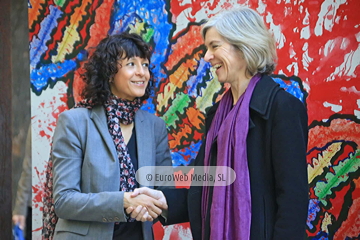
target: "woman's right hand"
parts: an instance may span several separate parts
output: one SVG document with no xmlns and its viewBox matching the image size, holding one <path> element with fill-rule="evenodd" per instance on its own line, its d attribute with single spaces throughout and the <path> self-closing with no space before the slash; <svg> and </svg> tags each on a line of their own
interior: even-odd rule
<svg viewBox="0 0 360 240">
<path fill-rule="evenodd" d="M 137 195 L 136 197 L 132 197 L 130 192 L 125 192 L 124 195 L 124 207 L 126 210 L 127 214 L 131 214 L 131 217 L 136 219 L 138 221 L 153 221 L 153 219 L 157 218 L 162 212 L 162 208 L 164 208 L 166 204 L 166 202 L 164 205 L 163 201 L 154 198 L 144 194 Z"/>
</svg>

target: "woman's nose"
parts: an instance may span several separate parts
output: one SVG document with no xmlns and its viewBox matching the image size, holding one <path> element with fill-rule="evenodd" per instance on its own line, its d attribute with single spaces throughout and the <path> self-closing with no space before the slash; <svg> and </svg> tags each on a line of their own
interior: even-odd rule
<svg viewBox="0 0 360 240">
<path fill-rule="evenodd" d="M 143 76 L 145 74 L 145 70 L 144 70 L 143 66 L 139 66 L 138 68 L 137 66 L 137 70 L 136 74 L 140 76 Z"/>
<path fill-rule="evenodd" d="M 213 54 L 208 50 L 207 50 L 204 57 L 204 60 L 208 62 L 213 58 Z"/>
</svg>

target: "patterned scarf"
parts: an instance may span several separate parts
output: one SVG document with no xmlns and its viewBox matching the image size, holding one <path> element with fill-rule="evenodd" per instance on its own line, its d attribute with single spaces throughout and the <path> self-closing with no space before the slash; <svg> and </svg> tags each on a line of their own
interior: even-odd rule
<svg viewBox="0 0 360 240">
<path fill-rule="evenodd" d="M 136 188 L 135 181 L 135 171 L 128 152 L 120 127 L 120 123 L 127 125 L 133 123 L 136 111 L 141 107 L 141 102 L 140 98 L 137 98 L 133 101 L 128 101 L 118 98 L 112 94 L 104 105 L 107 119 L 107 123 L 110 135 L 111 135 L 114 142 L 119 160 L 120 174 L 120 191 L 125 191 L 127 192 L 132 191 Z M 55 231 L 55 227 L 58 220 L 54 210 L 53 193 L 53 185 L 52 187 L 53 180 L 51 152 L 46 171 L 46 181 L 44 185 L 43 206 L 43 218 L 42 239 L 44 240 L 53 239 L 53 235 Z M 86 108 L 90 109 L 94 106 L 91 100 L 84 99 L 76 104 L 73 108 Z M 131 218 L 127 222 L 132 222 L 135 220 Z"/>
<path fill-rule="evenodd" d="M 251 202 L 250 181 L 247 154 L 247 146 L 246 142 L 248 131 L 250 115 L 249 104 L 254 88 L 262 76 L 257 73 L 251 80 L 246 90 L 234 106 L 231 89 L 222 97 L 206 138 L 204 165 L 209 167 L 210 161 L 210 153 L 212 144 L 217 135 L 217 166 L 227 166 L 233 168 L 236 174 L 236 178 L 233 184 L 226 186 L 215 186 L 213 189 L 213 194 L 209 197 L 209 186 L 203 186 L 202 203 L 202 209 L 203 239 L 204 237 L 204 229 L 209 227 L 205 226 L 206 214 L 210 209 L 210 239 L 218 240 L 221 239 L 231 239 L 246 240 L 250 239 L 251 211 Z M 212 205 L 208 207 L 208 202 L 210 197 L 212 198 Z"/>
<path fill-rule="evenodd" d="M 106 109 L 107 120 L 109 132 L 113 139 L 115 144 L 120 165 L 120 191 L 130 192 L 134 190 L 136 186 L 135 183 L 135 171 L 126 145 L 120 127 L 120 123 L 127 125 L 133 123 L 136 111 L 141 107 L 141 102 L 139 98 L 137 98 L 133 101 L 125 101 L 114 96 L 112 96 L 104 105 Z"/>
</svg>

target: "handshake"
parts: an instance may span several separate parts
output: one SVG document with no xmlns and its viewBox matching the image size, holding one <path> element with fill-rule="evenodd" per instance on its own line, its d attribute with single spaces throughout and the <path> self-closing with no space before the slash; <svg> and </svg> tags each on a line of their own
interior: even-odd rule
<svg viewBox="0 0 360 240">
<path fill-rule="evenodd" d="M 124 208 L 126 212 L 130 217 L 143 222 L 148 221 L 152 221 L 158 217 L 163 211 L 168 209 L 167 201 L 164 195 L 161 191 L 145 187 L 134 189 L 134 192 L 124 192 Z"/>
</svg>

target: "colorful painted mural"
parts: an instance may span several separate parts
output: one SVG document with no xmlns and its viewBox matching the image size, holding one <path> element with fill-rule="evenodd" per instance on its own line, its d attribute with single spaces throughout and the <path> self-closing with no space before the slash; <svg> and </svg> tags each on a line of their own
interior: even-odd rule
<svg viewBox="0 0 360 240">
<path fill-rule="evenodd" d="M 174 166 L 187 165 L 196 157 L 204 131 L 205 110 L 220 99 L 226 87 L 220 85 L 209 70 L 210 66 L 202 59 L 205 51 L 200 34 L 202 22 L 222 10 L 240 5 L 247 5 L 260 12 L 276 39 L 279 62 L 273 79 L 304 102 L 308 108 L 309 124 L 308 166 L 310 195 L 307 229 L 308 239 L 360 239 L 360 233 L 360 46 L 359 0 L 322 0 L 318 1 L 260 0 L 171 0 L 28 0 L 31 91 L 33 182 L 33 239 L 41 239 L 42 196 L 45 179 L 45 170 L 50 150 L 50 146 L 58 115 L 71 107 L 78 101 L 82 84 L 79 73 L 89 51 L 106 35 L 126 31 L 138 33 L 153 46 L 154 54 L 152 60 L 156 81 L 156 91 L 145 103 L 143 108 L 163 118 L 167 122 L 169 140 Z M 192 239 L 188 223 L 165 227 L 157 223 L 154 227 L 156 239 Z"/>
</svg>

